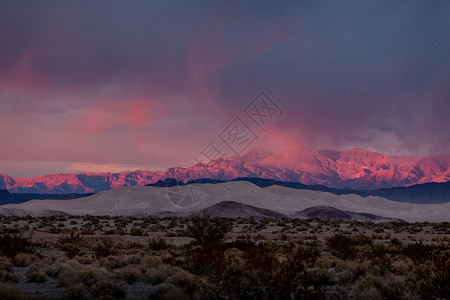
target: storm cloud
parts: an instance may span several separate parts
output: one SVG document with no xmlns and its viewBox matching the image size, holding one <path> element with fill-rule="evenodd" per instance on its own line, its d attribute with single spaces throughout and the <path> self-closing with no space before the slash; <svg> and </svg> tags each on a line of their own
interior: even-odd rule
<svg viewBox="0 0 450 300">
<path fill-rule="evenodd" d="M 319 149 L 339 149 L 359 147 L 396 155 L 424 155 L 450 152 L 450 1 L 432 1 L 181 1 L 38 1 L 0 1 L 0 161 L 17 161 L 149 165 L 163 167 L 193 164 L 192 158 L 234 118 L 243 114 L 242 110 L 260 90 L 266 91 L 285 113 L 264 132 L 256 131 L 260 138 L 256 144 L 285 147 L 294 144 Z"/>
</svg>

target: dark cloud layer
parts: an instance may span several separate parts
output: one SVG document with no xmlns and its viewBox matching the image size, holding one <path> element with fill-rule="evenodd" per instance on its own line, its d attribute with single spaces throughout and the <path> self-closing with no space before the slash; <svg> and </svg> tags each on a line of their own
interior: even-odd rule
<svg viewBox="0 0 450 300">
<path fill-rule="evenodd" d="M 286 112 L 264 137 L 269 144 L 280 136 L 286 144 L 298 143 L 315 148 L 342 148 L 358 146 L 396 154 L 433 154 L 450 151 L 449 115 L 450 105 L 450 1 L 300 1 L 285 2 L 265 1 L 134 1 L 0 1 L 0 138 L 9 142 L 0 151 L 1 159 L 9 160 L 83 161 L 105 163 L 147 163 L 164 162 L 168 165 L 186 161 L 221 130 L 261 90 L 267 91 Z"/>
</svg>

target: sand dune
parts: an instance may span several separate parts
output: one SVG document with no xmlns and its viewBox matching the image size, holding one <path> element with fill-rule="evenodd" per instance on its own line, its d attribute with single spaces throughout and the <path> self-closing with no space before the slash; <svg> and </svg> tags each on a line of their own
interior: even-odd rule
<svg viewBox="0 0 450 300">
<path fill-rule="evenodd" d="M 357 195 L 337 195 L 325 192 L 301 190 L 278 186 L 273 186 L 261 188 L 249 182 L 240 181 L 215 184 L 194 184 L 185 186 L 166 188 L 162 187 L 138 186 L 121 187 L 113 190 L 103 191 L 88 197 L 69 200 L 33 200 L 25 203 L 4 205 L 3 208 L 16 208 L 30 211 L 51 210 L 62 211 L 70 214 L 117 215 L 152 214 L 164 211 L 187 212 L 200 210 L 223 201 L 233 201 L 286 214 L 290 214 L 314 206 L 331 206 L 343 210 L 373 214 L 386 217 L 403 219 L 410 222 L 419 221 L 450 221 L 450 203 L 444 204 L 414 204 L 390 201 L 384 198 L 370 196 L 365 198 Z"/>
</svg>

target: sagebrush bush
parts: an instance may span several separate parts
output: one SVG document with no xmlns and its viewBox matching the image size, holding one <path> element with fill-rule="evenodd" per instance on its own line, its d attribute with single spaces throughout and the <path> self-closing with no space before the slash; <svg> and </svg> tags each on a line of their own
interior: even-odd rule
<svg viewBox="0 0 450 300">
<path fill-rule="evenodd" d="M 198 286 L 196 276 L 184 270 L 179 270 L 178 272 L 173 275 L 168 277 L 165 282 L 165 283 L 172 284 L 179 287 L 186 293 L 189 295 L 193 295 L 193 294 L 198 288 Z"/>
<path fill-rule="evenodd" d="M 94 268 L 90 266 L 83 266 L 72 261 L 72 262 L 65 265 L 57 278 L 57 284 L 60 286 L 64 286 L 70 297 L 78 298 L 81 297 L 86 297 L 87 293 L 89 293 L 94 296 L 110 296 L 119 298 L 123 298 L 125 296 L 123 291 L 114 282 L 109 272 L 103 268 Z"/>
<path fill-rule="evenodd" d="M 147 235 L 144 230 L 140 227 L 133 226 L 130 230 L 130 235 L 135 236 L 145 236 Z"/>
<path fill-rule="evenodd" d="M 343 259 L 351 259 L 355 258 L 358 252 L 355 248 L 357 246 L 361 246 L 368 245 L 372 244 L 372 238 L 362 235 L 350 236 L 341 234 L 337 234 L 327 238 L 326 243 L 331 253 L 337 257 Z"/>
<path fill-rule="evenodd" d="M 160 284 L 165 282 L 170 276 L 174 275 L 181 270 L 177 267 L 176 267 L 169 265 L 162 264 L 156 268 L 151 268 L 145 271 L 145 277 L 146 281 L 154 285 Z"/>
<path fill-rule="evenodd" d="M 87 244 L 83 237 L 78 231 L 72 230 L 71 229 L 70 234 L 68 234 L 62 235 L 58 240 L 56 244 L 56 246 L 60 247 L 65 253 L 69 258 L 73 258 L 76 256 L 80 255 L 81 253 L 82 248 L 87 246 Z"/>
<path fill-rule="evenodd" d="M 100 258 L 99 261 L 101 266 L 104 267 L 109 270 L 113 270 L 117 269 L 122 268 L 128 265 L 128 261 L 127 261 L 126 257 L 119 255 L 111 255 L 109 256 Z"/>
<path fill-rule="evenodd" d="M 39 283 L 44 283 L 48 281 L 49 279 L 49 277 L 43 269 L 41 269 L 31 268 L 26 274 L 30 282 Z"/>
<path fill-rule="evenodd" d="M 420 287 L 420 293 L 423 298 L 437 298 L 450 299 L 450 250 L 442 250 L 440 251 L 436 250 L 431 253 L 429 253 L 430 259 L 423 264 L 417 265 L 415 271 L 417 278 L 417 282 Z"/>
<path fill-rule="evenodd" d="M 162 237 L 157 237 L 159 238 L 149 240 L 148 245 L 148 247 L 152 250 L 158 251 L 159 250 L 164 250 L 170 247 L 166 240 Z"/>
<path fill-rule="evenodd" d="M 395 273 L 401 275 L 407 275 L 411 267 L 409 263 L 408 265 L 408 262 L 404 260 L 397 260 L 392 263 L 392 268 Z"/>
<path fill-rule="evenodd" d="M 0 282 L 11 281 L 16 281 L 18 276 L 14 273 L 13 264 L 10 259 L 2 256 L 0 258 Z"/>
<path fill-rule="evenodd" d="M 163 263 L 161 257 L 157 256 L 149 255 L 145 255 L 141 258 L 140 262 L 140 266 L 143 271 L 150 268 L 156 268 L 160 266 Z"/>
<path fill-rule="evenodd" d="M 118 252 L 117 248 L 116 248 L 113 240 L 109 238 L 103 237 L 104 238 L 100 238 L 97 242 L 97 244 L 94 248 L 94 251 L 97 258 L 99 258 L 116 255 Z"/>
<path fill-rule="evenodd" d="M 123 280 L 124 279 L 128 284 L 133 284 L 141 279 L 142 275 L 142 273 L 141 269 L 137 266 L 131 265 L 132 266 L 128 266 L 124 267 L 121 271 Z"/>
<path fill-rule="evenodd" d="M 222 240 L 226 234 L 230 231 L 232 227 L 229 221 L 221 218 L 210 218 L 206 216 L 204 217 L 192 217 L 192 224 L 188 224 L 188 236 L 193 237 L 197 244 L 203 244 L 210 243 Z"/>
<path fill-rule="evenodd" d="M 29 253 L 33 251 L 34 245 L 31 240 L 31 236 L 26 237 L 21 233 L 14 234 L 4 234 L 0 235 L 0 253 L 5 256 L 12 258 L 19 253 Z"/>
<path fill-rule="evenodd" d="M 161 284 L 152 290 L 148 296 L 148 300 L 189 300 L 190 298 L 181 288 L 171 284 Z"/>
<path fill-rule="evenodd" d="M 18 253 L 13 259 L 14 265 L 20 267 L 26 267 L 30 265 L 32 263 L 38 260 L 39 258 L 37 255 L 29 253 Z"/>
</svg>

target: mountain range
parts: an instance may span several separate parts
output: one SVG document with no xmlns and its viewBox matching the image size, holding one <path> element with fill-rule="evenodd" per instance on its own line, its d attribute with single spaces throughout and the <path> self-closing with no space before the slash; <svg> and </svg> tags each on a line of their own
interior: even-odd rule
<svg viewBox="0 0 450 300">
<path fill-rule="evenodd" d="M 316 151 L 301 147 L 294 147 L 279 153 L 273 153 L 261 148 L 252 149 L 240 157 L 221 158 L 204 164 L 200 163 L 188 168 L 175 167 L 162 171 L 128 171 L 117 173 L 97 173 L 57 174 L 28 178 L 13 178 L 4 174 L 0 174 L 0 189 L 6 189 L 12 193 L 44 193 L 48 194 L 69 193 L 96 193 L 100 191 L 126 186 L 153 184 L 171 177 L 184 182 L 202 178 L 211 178 L 217 180 L 229 180 L 242 177 L 252 177 L 270 179 L 287 182 L 294 182 L 310 185 L 323 185 L 331 188 L 365 190 L 407 186 L 432 182 L 450 182 L 450 155 L 424 156 L 420 157 L 398 156 L 391 156 L 358 148 L 340 151 L 326 150 Z"/>
</svg>

